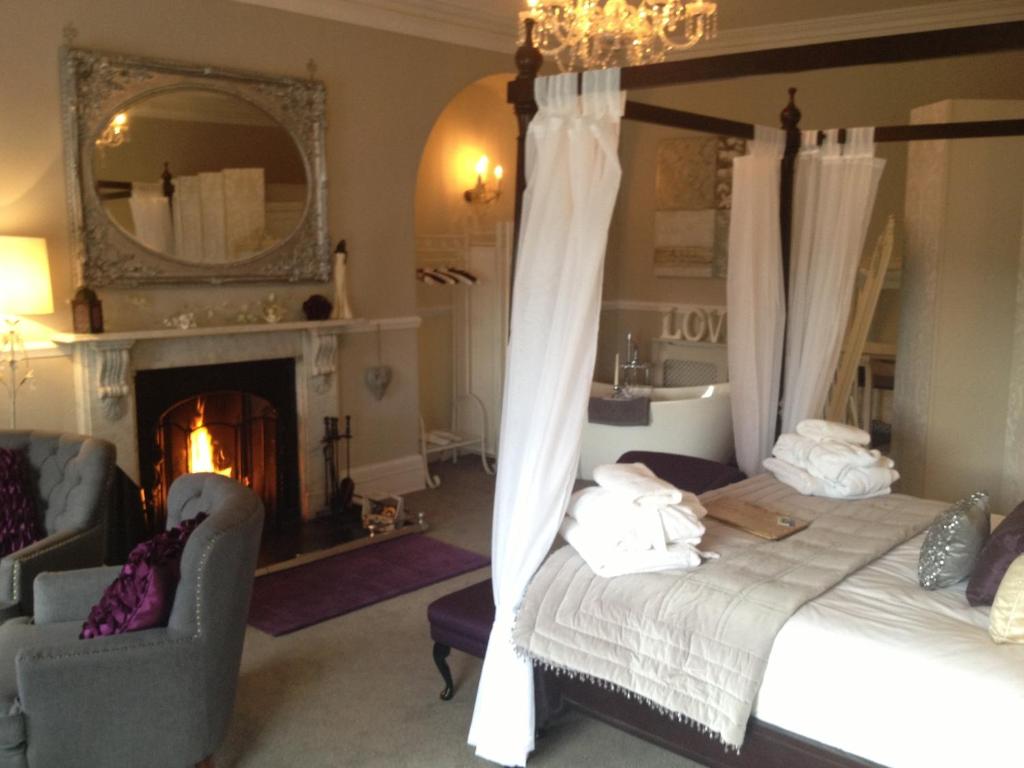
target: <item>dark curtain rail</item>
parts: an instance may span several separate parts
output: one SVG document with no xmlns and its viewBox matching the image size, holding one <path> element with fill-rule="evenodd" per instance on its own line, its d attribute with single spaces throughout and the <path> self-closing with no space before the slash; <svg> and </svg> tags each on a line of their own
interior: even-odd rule
<svg viewBox="0 0 1024 768">
<path fill-rule="evenodd" d="M 746 139 L 752 139 L 754 135 L 754 126 L 750 124 L 637 102 L 627 101 L 625 106 L 624 119 L 670 127 L 693 130 Z"/>
<path fill-rule="evenodd" d="M 133 189 L 133 182 L 129 181 L 101 180 L 96 181 L 98 196 L 103 200 L 130 199 Z M 169 170 L 169 163 L 165 161 L 161 178 L 163 194 L 172 206 L 175 189 L 173 182 L 173 176 Z"/>
<path fill-rule="evenodd" d="M 930 124 L 891 126 L 880 126 L 875 129 L 875 142 L 891 142 L 972 138 L 1003 137 L 1024 135 L 1024 119 L 1009 119 L 1007 120 L 959 122 L 940 124 Z M 845 140 L 845 135 L 841 135 L 841 140 Z"/>
<path fill-rule="evenodd" d="M 940 30 L 824 43 L 714 56 L 622 68 L 621 73 L 621 86 L 624 91 L 706 81 L 733 79 L 738 77 L 788 73 L 873 64 L 895 63 L 1024 49 L 1024 21 L 1018 21 Z M 532 81 L 521 79 L 509 82 L 508 99 L 512 103 L 532 100 Z"/>
<path fill-rule="evenodd" d="M 875 141 L 881 143 L 926 140 L 999 137 L 1008 137 L 1024 135 L 1024 119 L 1007 119 L 1005 120 L 958 122 L 950 123 L 910 125 L 880 126 L 875 128 Z M 626 101 L 624 119 L 651 124 L 752 140 L 755 128 L 752 124 L 632 101 Z M 844 143 L 846 139 L 846 129 L 839 129 L 839 142 Z M 819 143 L 824 140 L 824 132 L 819 130 Z"/>
</svg>

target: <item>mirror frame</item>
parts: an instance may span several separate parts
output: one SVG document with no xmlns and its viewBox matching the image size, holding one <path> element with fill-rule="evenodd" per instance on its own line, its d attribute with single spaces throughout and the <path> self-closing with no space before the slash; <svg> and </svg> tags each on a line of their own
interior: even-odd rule
<svg viewBox="0 0 1024 768">
<path fill-rule="evenodd" d="M 249 72 L 65 47 L 60 51 L 61 99 L 71 240 L 77 285 L 122 287 L 192 283 L 329 281 L 331 266 L 326 220 L 325 117 L 325 87 L 321 81 L 279 76 L 266 76 Z M 150 249 L 119 227 L 109 216 L 98 196 L 93 161 L 95 141 L 114 114 L 151 95 L 178 89 L 200 89 L 235 96 L 269 114 L 290 134 L 304 163 L 307 182 L 306 206 L 300 223 L 287 239 L 244 261 L 213 265 L 188 263 Z"/>
</svg>

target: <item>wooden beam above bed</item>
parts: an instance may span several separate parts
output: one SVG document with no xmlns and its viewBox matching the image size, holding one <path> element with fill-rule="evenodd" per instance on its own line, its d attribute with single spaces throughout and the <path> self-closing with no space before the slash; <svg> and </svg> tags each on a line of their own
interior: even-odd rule
<svg viewBox="0 0 1024 768">
<path fill-rule="evenodd" d="M 621 87 L 627 91 L 672 85 L 764 75 L 873 64 L 904 62 L 1024 49 L 1024 21 L 1017 21 L 923 32 L 815 44 L 705 57 L 628 67 L 621 69 Z M 509 84 L 508 99 L 510 103 L 532 100 L 532 81 L 518 80 Z"/>
</svg>

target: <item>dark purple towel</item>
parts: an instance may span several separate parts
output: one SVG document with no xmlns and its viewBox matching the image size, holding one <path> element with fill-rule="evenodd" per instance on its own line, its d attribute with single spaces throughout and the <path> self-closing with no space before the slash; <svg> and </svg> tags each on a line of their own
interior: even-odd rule
<svg viewBox="0 0 1024 768">
<path fill-rule="evenodd" d="M 638 397 L 626 399 L 617 399 L 597 397 L 591 397 L 588 406 L 588 421 L 592 423 L 616 426 L 646 426 L 650 424 L 650 399 L 646 397 Z"/>
</svg>

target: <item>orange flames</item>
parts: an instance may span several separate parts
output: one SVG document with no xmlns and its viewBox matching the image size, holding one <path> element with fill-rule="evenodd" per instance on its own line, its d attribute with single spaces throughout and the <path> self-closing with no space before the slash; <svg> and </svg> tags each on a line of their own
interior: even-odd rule
<svg viewBox="0 0 1024 768">
<path fill-rule="evenodd" d="M 224 468 L 225 458 L 223 452 L 216 447 L 212 435 L 204 423 L 205 402 L 201 398 L 197 400 L 196 417 L 192 422 L 191 431 L 188 438 L 188 460 L 189 472 L 211 472 L 231 478 L 233 469 L 230 465 Z"/>
</svg>

